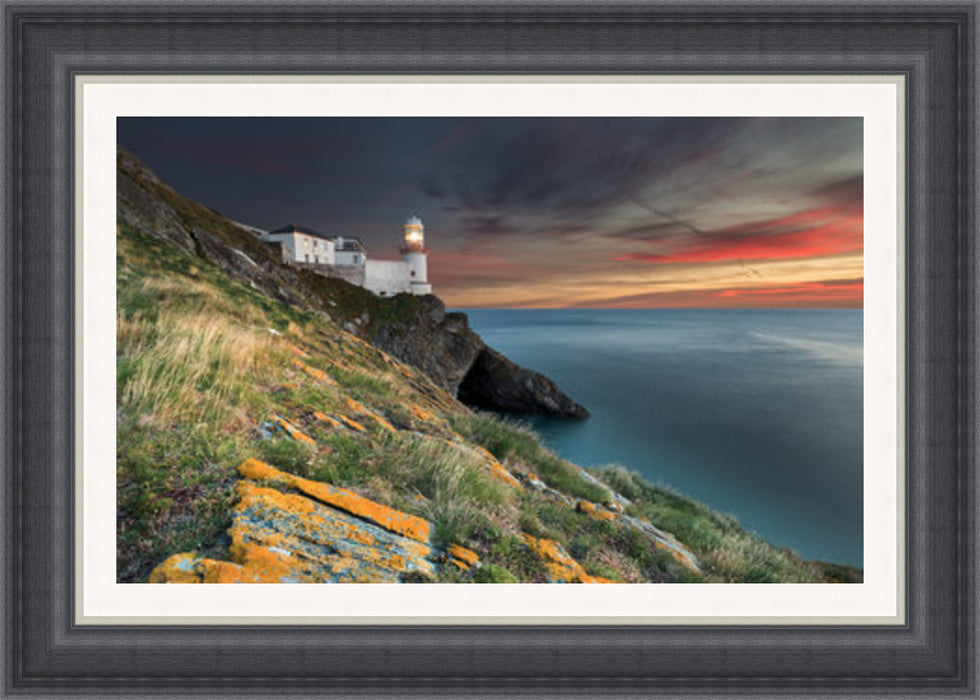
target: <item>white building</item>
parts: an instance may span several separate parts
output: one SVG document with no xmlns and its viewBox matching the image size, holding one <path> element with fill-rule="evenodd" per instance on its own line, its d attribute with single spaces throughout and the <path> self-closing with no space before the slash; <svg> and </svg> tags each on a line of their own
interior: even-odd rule
<svg viewBox="0 0 980 700">
<path fill-rule="evenodd" d="M 307 228 L 290 224 L 269 232 L 261 236 L 261 240 L 268 242 L 280 243 L 283 247 L 284 257 L 287 261 L 303 263 L 332 265 L 336 264 L 335 239 Z"/>
<path fill-rule="evenodd" d="M 367 258 L 365 251 L 359 239 L 355 238 L 336 237 L 335 242 L 335 265 L 348 265 L 363 266 Z"/>
<path fill-rule="evenodd" d="M 402 260 L 370 260 L 358 238 L 325 235 L 307 228 L 290 224 L 260 236 L 262 241 L 279 244 L 285 261 L 311 267 L 314 271 L 328 276 L 339 277 L 381 296 L 387 296 L 403 293 L 419 295 L 430 294 L 433 290 L 427 279 L 427 249 L 424 245 L 424 226 L 419 216 L 411 216 L 404 225 L 404 239 L 401 249 Z"/>
</svg>

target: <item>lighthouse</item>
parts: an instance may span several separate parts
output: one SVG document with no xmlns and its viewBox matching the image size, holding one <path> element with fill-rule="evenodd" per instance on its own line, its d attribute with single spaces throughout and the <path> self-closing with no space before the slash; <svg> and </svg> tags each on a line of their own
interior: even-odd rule
<svg viewBox="0 0 980 700">
<path fill-rule="evenodd" d="M 416 214 L 408 218 L 404 225 L 404 240 L 401 250 L 402 258 L 408 269 L 410 293 L 417 295 L 431 294 L 432 288 L 427 279 L 427 255 L 428 251 L 424 244 L 424 226 L 421 220 Z"/>
</svg>

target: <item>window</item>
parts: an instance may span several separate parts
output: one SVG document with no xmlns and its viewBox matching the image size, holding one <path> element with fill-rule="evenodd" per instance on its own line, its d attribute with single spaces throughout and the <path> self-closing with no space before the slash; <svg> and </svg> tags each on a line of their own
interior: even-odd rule
<svg viewBox="0 0 980 700">
<path fill-rule="evenodd" d="M 305 262 L 308 263 L 309 263 L 309 257 L 310 257 L 308 253 L 306 254 L 305 255 Z"/>
<path fill-rule="evenodd" d="M 410 274 L 411 277 L 415 277 L 416 275 L 416 271 L 411 269 Z"/>
<path fill-rule="evenodd" d="M 319 263 L 319 258 L 318 256 L 314 256 L 314 261 L 315 263 Z"/>
</svg>

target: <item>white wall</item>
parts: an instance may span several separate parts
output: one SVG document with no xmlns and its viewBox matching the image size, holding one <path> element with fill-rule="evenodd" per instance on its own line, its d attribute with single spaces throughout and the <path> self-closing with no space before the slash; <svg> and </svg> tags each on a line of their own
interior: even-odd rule
<svg viewBox="0 0 980 700">
<path fill-rule="evenodd" d="M 263 235 L 262 240 L 282 242 L 289 252 L 289 259 L 293 261 L 326 264 L 335 264 L 335 254 L 333 241 L 303 234 L 295 233 L 279 233 Z"/>
<path fill-rule="evenodd" d="M 409 291 L 409 268 L 403 261 L 367 260 L 365 270 L 365 288 L 377 294 L 391 295 Z"/>
<path fill-rule="evenodd" d="M 325 265 L 363 268 L 363 276 L 353 269 L 338 270 L 336 276 L 360 285 L 376 294 L 389 296 L 401 293 L 428 294 L 433 291 L 427 280 L 427 255 L 421 252 L 404 252 L 402 260 L 368 260 L 364 252 L 336 250 L 334 241 L 296 233 L 278 233 L 261 236 L 262 241 L 282 242 L 288 261 L 317 263 Z"/>
<path fill-rule="evenodd" d="M 281 243 L 285 249 L 286 253 L 286 259 L 291 260 L 295 260 L 295 248 L 292 234 L 279 233 L 277 234 L 267 234 L 260 237 L 261 240 L 265 241 Z"/>
<path fill-rule="evenodd" d="M 431 292 L 431 287 L 428 283 L 427 278 L 427 254 L 419 251 L 405 251 L 403 254 L 403 259 L 409 270 L 409 279 L 412 293 L 419 294 L 426 294 Z"/>
<path fill-rule="evenodd" d="M 406 251 L 403 254 L 403 259 L 408 269 L 411 294 L 430 294 L 432 289 L 427 280 L 427 256 L 424 252 Z"/>
<path fill-rule="evenodd" d="M 335 255 L 336 265 L 358 265 L 363 266 L 366 261 L 366 255 L 359 251 L 336 250 Z"/>
</svg>

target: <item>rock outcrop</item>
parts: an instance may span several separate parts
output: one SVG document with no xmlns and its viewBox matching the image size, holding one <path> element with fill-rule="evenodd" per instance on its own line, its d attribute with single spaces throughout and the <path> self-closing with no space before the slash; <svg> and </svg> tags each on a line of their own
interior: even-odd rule
<svg viewBox="0 0 980 700">
<path fill-rule="evenodd" d="M 173 555 L 154 570 L 148 579 L 152 583 L 343 583 L 400 582 L 411 576 L 433 578 L 440 559 L 449 560 L 456 567 L 469 569 L 478 559 L 457 552 L 441 553 L 430 542 L 431 525 L 427 520 L 384 506 L 346 490 L 291 475 L 252 459 L 244 461 L 238 470 L 244 478 L 237 486 L 239 501 L 232 516 L 230 562 L 196 557 L 190 552 Z"/>
<path fill-rule="evenodd" d="M 434 529 L 429 521 L 373 501 L 348 490 L 289 474 L 255 459 L 247 459 L 237 468 L 243 479 L 237 486 L 238 502 L 228 534 L 231 539 L 228 561 L 199 557 L 190 551 L 173 555 L 157 566 L 149 576 L 149 583 L 386 583 L 435 580 L 439 567 L 450 567 L 465 574 L 482 566 L 478 554 L 455 543 L 439 548 L 431 541 Z M 590 575 L 559 543 L 521 533 L 522 544 L 540 558 L 551 583 L 607 583 L 611 580 Z"/>
<path fill-rule="evenodd" d="M 550 583 L 613 583 L 610 579 L 589 575 L 581 564 L 568 554 L 560 544 L 553 540 L 539 538 L 523 533 L 519 536 L 526 546 L 542 560 Z"/>
<path fill-rule="evenodd" d="M 231 513 L 230 544 L 221 559 L 182 551 L 157 564 L 147 580 L 159 583 L 276 583 L 457 582 L 501 580 L 501 561 L 514 549 L 493 550 L 478 538 L 464 535 L 462 541 L 447 541 L 445 531 L 420 515 L 445 512 L 443 505 L 431 511 L 429 497 L 416 489 L 410 513 L 374 500 L 358 492 L 282 470 L 251 457 L 237 465 L 238 482 L 234 486 L 237 502 Z M 430 392 L 413 393 L 410 401 L 375 403 L 362 393 L 360 400 L 347 393 L 342 379 L 354 376 L 375 377 L 374 371 L 354 365 L 357 358 L 375 368 L 395 369 L 411 388 L 424 375 L 360 339 L 338 330 L 338 337 L 320 340 L 332 350 L 284 339 L 272 341 L 286 381 L 272 391 L 276 396 L 286 388 L 300 401 L 286 403 L 254 423 L 259 440 L 290 440 L 301 445 L 303 451 L 326 457 L 350 439 L 376 449 L 396 436 L 398 448 L 409 455 L 417 446 L 428 461 L 443 452 L 447 481 L 488 477 L 507 490 L 493 489 L 498 507 L 508 500 L 533 500 L 569 511 L 563 518 L 600 521 L 613 530 L 634 530 L 645 536 L 650 548 L 664 551 L 693 574 L 701 573 L 693 554 L 672 535 L 627 512 L 630 502 L 623 496 L 605 488 L 602 502 L 571 496 L 548 485 L 524 463 L 508 459 L 503 462 L 483 446 L 464 437 L 447 417 L 437 415 L 447 400 L 458 414 L 463 410 L 429 381 Z M 518 520 L 511 518 L 506 535 L 515 535 L 523 554 L 540 560 L 540 571 L 526 578 L 557 583 L 603 583 L 612 581 L 592 574 L 564 548 L 570 540 L 545 539 L 525 531 Z M 594 476 L 570 464 L 579 479 L 600 486 Z M 386 498 L 384 491 L 368 485 L 368 493 Z"/>
<path fill-rule="evenodd" d="M 520 367 L 495 350 L 484 346 L 473 362 L 457 389 L 457 396 L 464 403 L 471 406 L 518 413 L 541 413 L 559 417 L 584 418 L 589 415 L 588 411 L 561 391 L 553 381 L 539 373 Z"/>
<path fill-rule="evenodd" d="M 475 407 L 516 413 L 543 414 L 566 418 L 586 418 L 589 414 L 587 410 L 569 397 L 549 377 L 519 366 L 488 346 L 469 326 L 467 315 L 459 312 L 447 313 L 441 300 L 433 296 L 421 298 L 419 308 L 416 312 L 380 326 L 368 339 L 387 352 L 423 370 L 439 384 L 457 396 L 462 402 Z"/>
<path fill-rule="evenodd" d="M 429 295 L 418 299 L 417 308 L 410 313 L 388 321 L 369 331 L 368 340 L 390 354 L 422 370 L 441 386 L 455 395 L 467 373 L 485 347 L 483 341 L 469 326 L 467 316 L 461 313 L 447 313 L 443 302 L 435 296 Z"/>
<path fill-rule="evenodd" d="M 438 385 L 472 406 L 506 411 L 580 418 L 587 416 L 587 410 L 568 397 L 553 381 L 538 373 L 520 367 L 487 346 L 469 326 L 465 313 L 447 313 L 443 302 L 434 296 L 412 297 L 404 295 L 383 299 L 340 279 L 327 279 L 312 271 L 287 264 L 254 234 L 210 209 L 180 196 L 130 153 L 120 148 L 117 155 L 117 216 L 143 233 L 161 238 L 191 254 L 210 261 L 234 279 L 277 300 L 320 313 L 397 358 L 423 371 Z"/>
</svg>

